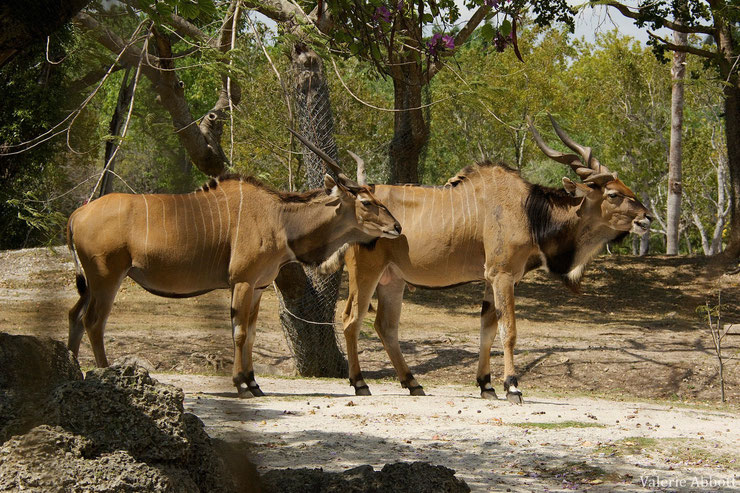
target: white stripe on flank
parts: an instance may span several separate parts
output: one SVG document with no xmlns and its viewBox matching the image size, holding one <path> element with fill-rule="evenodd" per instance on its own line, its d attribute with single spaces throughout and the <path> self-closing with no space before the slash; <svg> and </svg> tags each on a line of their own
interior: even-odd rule
<svg viewBox="0 0 740 493">
<path fill-rule="evenodd" d="M 206 226 L 205 219 L 201 202 L 197 196 L 194 197 L 199 208 L 200 213 L 201 217 L 201 221 L 203 226 L 203 247 L 201 251 L 200 260 L 200 264 L 198 265 L 203 265 L 205 259 L 204 259 L 206 251 L 207 243 L 207 231 Z"/>
<path fill-rule="evenodd" d="M 195 221 L 195 217 L 193 201 L 193 193 L 187 195 L 187 200 L 190 205 L 192 225 L 192 229 L 195 233 L 195 251 L 197 252 L 199 245 L 199 233 L 197 225 L 197 221 Z M 189 271 L 190 275 L 189 276 L 190 279 L 197 278 L 198 274 L 193 267 Z M 193 285 L 193 283 L 189 281 L 189 285 Z M 185 200 L 185 197 L 182 198 Z M 186 222 L 187 224 L 187 217 Z"/>
<path fill-rule="evenodd" d="M 430 193 L 432 194 L 432 202 L 430 214 L 428 214 L 429 219 L 430 223 L 430 229 L 434 229 L 434 223 L 435 217 L 434 219 L 435 205 L 437 191 L 436 189 L 432 189 Z M 444 225 L 444 215 L 442 215 L 443 223 Z"/>
<path fill-rule="evenodd" d="M 472 188 L 473 196 L 473 200 L 475 207 L 475 226 L 476 224 L 475 233 L 476 237 L 478 236 L 479 232 L 480 225 L 480 221 L 478 203 L 477 196 L 475 188 L 476 188 L 474 184 Z M 479 180 L 483 180 L 479 170 L 476 168 L 476 173 L 479 179 Z"/>
<path fill-rule="evenodd" d="M 205 192 L 205 196 L 207 197 L 209 213 L 211 219 L 212 233 L 212 241 L 215 240 L 215 223 L 214 218 L 213 209 L 211 205 L 211 196 L 214 194 L 210 192 Z M 216 246 L 216 250 L 212 252 L 213 256 L 211 263 L 211 269 L 213 269 L 216 257 L 217 250 L 220 245 L 220 238 L 221 232 L 219 226 L 219 242 Z"/>
<path fill-rule="evenodd" d="M 177 194 L 172 197 L 174 197 L 175 207 L 175 218 L 174 223 L 176 236 L 175 243 L 176 245 L 180 243 L 178 241 L 179 237 L 179 233 L 178 214 L 178 200 L 180 196 L 181 195 Z"/>
<path fill-rule="evenodd" d="M 425 212 L 427 195 L 426 191 L 424 189 L 420 189 L 420 190 L 423 195 L 422 207 L 421 212 L 418 216 L 419 222 L 419 228 L 423 233 L 423 224 L 422 224 Z"/>
<path fill-rule="evenodd" d="M 149 212 L 148 203 L 146 199 L 146 196 L 142 194 L 142 197 L 145 203 L 146 217 L 146 224 L 145 243 L 144 252 L 145 260 L 145 264 L 148 264 L 148 247 L 149 225 Z"/>
<path fill-rule="evenodd" d="M 232 246 L 232 255 L 238 246 L 238 240 L 240 229 L 241 216 L 243 199 L 243 183 L 239 182 L 238 186 L 239 186 L 240 197 L 238 213 L 237 220 L 236 233 L 233 245 Z"/>
<path fill-rule="evenodd" d="M 402 206 L 403 212 L 402 225 L 407 223 L 406 222 L 406 197 L 407 185 L 403 185 L 403 193 L 402 200 L 403 208 Z"/>
<path fill-rule="evenodd" d="M 165 248 L 168 240 L 168 235 L 166 223 L 166 210 L 163 198 L 160 196 L 156 196 L 159 200 L 162 207 L 163 231 L 164 230 L 165 237 L 164 242 L 164 243 Z"/>
<path fill-rule="evenodd" d="M 451 211 L 450 218 L 451 216 L 451 228 L 449 233 L 450 235 L 450 243 L 455 235 L 455 221 L 454 202 L 452 194 L 453 188 L 450 186 L 448 187 L 450 199 Z M 449 272 L 449 263 L 450 257 L 452 252 L 447 252 L 446 265 L 445 272 Z"/>
</svg>

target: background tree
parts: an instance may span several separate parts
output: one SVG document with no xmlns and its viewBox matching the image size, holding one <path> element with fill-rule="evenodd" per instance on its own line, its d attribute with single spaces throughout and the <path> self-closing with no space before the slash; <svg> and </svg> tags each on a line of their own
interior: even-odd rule
<svg viewBox="0 0 740 493">
<path fill-rule="evenodd" d="M 422 92 L 483 21 L 495 22 L 499 25 L 484 24 L 481 35 L 502 50 L 510 42 L 517 51 L 517 22 L 525 3 L 520 0 L 501 2 L 494 0 L 479 0 L 466 2 L 464 6 L 476 9 L 460 29 L 456 24 L 461 18 L 459 6 L 452 0 L 412 2 L 403 1 L 387 4 L 349 0 L 331 0 L 328 4 L 336 26 L 331 38 L 335 47 L 372 63 L 381 75 L 391 77 L 394 91 L 394 133 L 388 149 L 390 174 L 390 183 L 418 183 L 420 176 L 420 157 L 429 137 L 429 123 L 425 116 Z M 556 19 L 572 24 L 572 12 L 564 1 L 537 0 L 531 3 L 539 23 L 546 24 Z M 426 33 L 433 29 L 439 31 L 430 36 Z"/>
<path fill-rule="evenodd" d="M 731 211 L 729 244 L 726 251 L 729 256 L 735 258 L 740 256 L 740 83 L 738 57 L 738 24 L 740 20 L 740 7 L 734 2 L 719 0 L 658 0 L 660 1 L 641 2 L 634 8 L 619 2 L 604 2 L 635 21 L 637 26 L 647 28 L 650 35 L 652 44 L 659 56 L 667 50 L 686 52 L 703 58 L 715 67 L 720 79 L 724 85 L 724 117 L 730 184 L 730 205 Z M 694 44 L 678 45 L 651 32 L 663 27 L 679 32 L 707 36 L 700 46 Z"/>
</svg>

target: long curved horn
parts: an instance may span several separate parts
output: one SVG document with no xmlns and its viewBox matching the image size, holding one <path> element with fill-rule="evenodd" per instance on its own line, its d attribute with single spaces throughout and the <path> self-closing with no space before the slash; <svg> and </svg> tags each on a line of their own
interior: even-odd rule
<svg viewBox="0 0 740 493">
<path fill-rule="evenodd" d="M 539 133 L 534 126 L 531 119 L 528 115 L 526 119 L 531 133 L 536 143 L 546 156 L 560 163 L 569 165 L 575 168 L 576 164 L 579 167 L 583 165 L 578 155 L 572 154 L 566 154 L 555 150 L 549 147 L 544 141 Z"/>
<path fill-rule="evenodd" d="M 305 137 L 291 128 L 287 127 L 290 132 L 295 136 L 307 147 L 323 160 L 338 176 L 342 171 L 336 161 L 323 151 L 305 138 Z"/>
<path fill-rule="evenodd" d="M 347 150 L 346 152 L 354 159 L 357 165 L 357 181 L 359 185 L 363 186 L 367 185 L 367 180 L 365 170 L 365 164 L 363 159 L 356 154 L 351 151 Z"/>
<path fill-rule="evenodd" d="M 605 165 L 604 167 L 592 154 L 592 149 L 581 145 L 577 143 L 560 127 L 552 116 L 548 112 L 548 116 L 556 133 L 562 142 L 571 149 L 577 152 L 581 155 L 583 163 L 591 169 L 600 174 L 612 173 Z"/>
</svg>

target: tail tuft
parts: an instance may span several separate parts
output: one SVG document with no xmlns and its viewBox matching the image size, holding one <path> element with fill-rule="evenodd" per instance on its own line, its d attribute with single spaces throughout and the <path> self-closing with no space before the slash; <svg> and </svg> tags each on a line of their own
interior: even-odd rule
<svg viewBox="0 0 740 493">
<path fill-rule="evenodd" d="M 78 292 L 80 296 L 84 295 L 87 290 L 87 285 L 86 280 L 83 274 L 80 273 L 76 275 L 76 284 Z"/>
</svg>

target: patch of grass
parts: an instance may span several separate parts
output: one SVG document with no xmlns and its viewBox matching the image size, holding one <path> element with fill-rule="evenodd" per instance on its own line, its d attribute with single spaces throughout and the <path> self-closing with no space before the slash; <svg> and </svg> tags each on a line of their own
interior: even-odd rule
<svg viewBox="0 0 740 493">
<path fill-rule="evenodd" d="M 526 422 L 506 423 L 506 425 L 524 428 L 551 429 L 581 428 L 593 428 L 591 427 L 603 428 L 606 426 L 602 424 L 589 422 L 571 421 L 563 421 L 559 422 Z"/>
<path fill-rule="evenodd" d="M 551 467 L 540 465 L 535 468 L 541 476 L 556 478 L 561 480 L 567 486 L 577 484 L 600 484 L 606 482 L 623 482 L 629 478 L 614 472 L 607 471 L 600 467 L 593 466 L 584 461 L 577 462 L 568 462 L 564 464 Z"/>
<path fill-rule="evenodd" d="M 691 463 L 699 465 L 720 465 L 735 470 L 740 469 L 740 464 L 737 463 L 737 456 L 731 453 L 719 452 L 712 448 L 712 443 L 696 439 L 682 438 L 664 438 L 660 439 L 641 437 L 628 437 L 609 444 L 605 444 L 596 449 L 596 453 L 603 453 L 609 456 L 616 455 L 620 456 L 631 455 L 638 455 L 658 453 L 670 457 L 673 461 Z"/>
<path fill-rule="evenodd" d="M 603 453 L 609 456 L 617 455 L 621 456 L 626 455 L 641 455 L 646 450 L 654 450 L 658 445 L 658 439 L 642 437 L 628 437 L 611 443 L 603 445 L 596 449 L 596 452 Z"/>
</svg>

